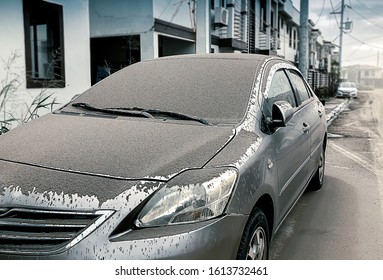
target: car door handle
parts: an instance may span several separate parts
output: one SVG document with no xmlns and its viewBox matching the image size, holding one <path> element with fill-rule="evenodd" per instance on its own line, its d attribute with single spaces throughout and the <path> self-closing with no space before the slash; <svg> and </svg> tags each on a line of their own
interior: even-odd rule
<svg viewBox="0 0 383 280">
<path fill-rule="evenodd" d="M 303 123 L 303 129 L 302 129 L 305 134 L 308 134 L 310 130 L 310 126 L 306 123 Z"/>
</svg>

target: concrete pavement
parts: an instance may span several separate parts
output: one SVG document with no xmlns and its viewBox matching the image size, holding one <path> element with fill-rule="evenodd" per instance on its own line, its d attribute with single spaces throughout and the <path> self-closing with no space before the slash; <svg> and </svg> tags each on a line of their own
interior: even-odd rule
<svg viewBox="0 0 383 280">
<path fill-rule="evenodd" d="M 327 100 L 326 99 L 325 108 L 327 125 L 330 126 L 332 123 L 344 109 L 346 109 L 350 99 L 338 98 L 331 98 Z"/>
</svg>

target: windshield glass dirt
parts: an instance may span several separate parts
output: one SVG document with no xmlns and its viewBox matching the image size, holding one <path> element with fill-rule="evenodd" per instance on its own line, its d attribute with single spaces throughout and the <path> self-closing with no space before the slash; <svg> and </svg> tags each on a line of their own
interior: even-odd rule
<svg viewBox="0 0 383 280">
<path fill-rule="evenodd" d="M 205 119 L 212 123 L 239 123 L 244 116 L 252 87 L 257 63 L 244 60 L 226 59 L 198 59 L 182 58 L 170 59 L 169 58 L 132 65 L 118 72 L 97 84 L 71 103 L 83 102 L 99 108 L 136 107 L 175 112 Z M 77 110 L 68 106 L 64 110 Z"/>
</svg>

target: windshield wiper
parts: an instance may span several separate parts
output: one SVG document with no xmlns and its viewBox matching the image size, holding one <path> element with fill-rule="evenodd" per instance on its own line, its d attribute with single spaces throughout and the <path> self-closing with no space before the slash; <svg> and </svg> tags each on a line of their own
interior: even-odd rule
<svg viewBox="0 0 383 280">
<path fill-rule="evenodd" d="M 143 116 L 149 118 L 154 118 L 153 114 L 154 115 L 160 115 L 168 117 L 175 119 L 184 120 L 194 121 L 199 122 L 205 125 L 209 125 L 208 121 L 202 118 L 191 116 L 184 114 L 175 112 L 165 111 L 157 109 L 147 109 L 136 107 L 116 107 L 100 108 L 92 106 L 87 103 L 79 103 L 73 103 L 72 106 L 82 108 L 88 110 L 106 113 L 122 115 L 134 115 Z"/>
<path fill-rule="evenodd" d="M 167 111 L 165 111 L 157 109 L 146 109 L 138 107 L 118 107 L 114 108 L 106 108 L 109 109 L 127 111 L 136 111 L 149 114 L 150 116 L 161 115 L 167 117 L 168 117 L 179 120 L 193 121 L 201 123 L 205 125 L 210 125 L 210 123 L 206 120 L 202 118 L 191 116 L 185 114 Z"/>
<path fill-rule="evenodd" d="M 199 122 L 205 125 L 210 125 L 210 123 L 206 120 L 202 118 L 188 115 L 176 112 L 167 111 L 156 109 L 147 109 L 136 107 L 127 108 L 121 107 L 118 107 L 114 108 L 108 108 L 108 109 L 132 111 L 138 111 L 144 113 L 146 113 L 152 116 L 156 115 L 160 115 L 168 117 L 175 119 L 182 120 L 194 121 Z"/>
<path fill-rule="evenodd" d="M 78 103 L 73 103 L 72 106 L 75 107 L 81 108 L 92 111 L 110 114 L 120 115 L 127 116 L 143 116 L 147 118 L 155 118 L 151 114 L 142 110 L 134 110 L 132 107 L 131 109 L 127 108 L 100 108 L 92 106 L 87 103 L 80 102 Z"/>
<path fill-rule="evenodd" d="M 208 121 L 204 119 L 199 117 L 191 116 L 184 114 L 175 112 L 165 111 L 154 109 L 148 109 L 150 110 L 146 110 L 143 112 L 147 112 L 152 115 L 158 114 L 159 115 L 163 115 L 177 119 L 184 120 L 194 121 L 199 122 L 205 125 L 209 125 L 209 123 Z"/>
</svg>

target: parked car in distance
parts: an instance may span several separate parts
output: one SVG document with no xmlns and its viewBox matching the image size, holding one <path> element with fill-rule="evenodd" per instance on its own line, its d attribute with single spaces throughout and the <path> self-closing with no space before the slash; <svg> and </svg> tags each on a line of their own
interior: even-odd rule
<svg viewBox="0 0 383 280">
<path fill-rule="evenodd" d="M 250 54 L 208 54 L 173 56 L 136 63 L 121 70 L 101 81 L 60 109 L 0 136 L 0 259 L 268 259 L 271 238 L 307 187 L 317 190 L 323 186 L 327 135 L 325 109 L 294 65 L 281 58 Z"/>
<path fill-rule="evenodd" d="M 342 97 L 353 98 L 357 98 L 358 94 L 358 90 L 356 84 L 353 82 L 341 82 L 338 87 L 336 97 Z"/>
</svg>

